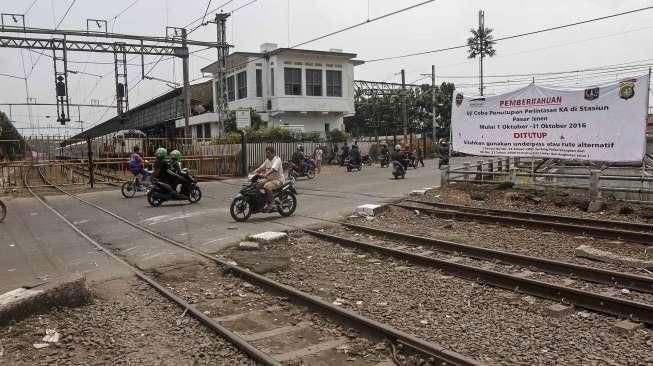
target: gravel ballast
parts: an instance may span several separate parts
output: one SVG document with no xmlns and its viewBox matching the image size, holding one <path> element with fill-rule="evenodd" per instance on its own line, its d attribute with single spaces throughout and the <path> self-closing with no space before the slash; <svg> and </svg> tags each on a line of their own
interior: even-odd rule
<svg viewBox="0 0 653 366">
<path fill-rule="evenodd" d="M 552 302 L 481 285 L 444 274 L 439 271 L 334 245 L 307 235 L 294 234 L 287 248 L 291 258 L 288 268 L 268 275 L 273 278 L 342 305 L 365 315 L 472 357 L 495 364 L 515 365 L 550 364 L 618 364 L 639 365 L 653 363 L 653 336 L 648 329 L 640 329 L 629 335 L 615 333 L 613 324 L 620 319 L 580 310 L 570 315 L 558 318 L 547 315 L 546 309 Z"/>
<path fill-rule="evenodd" d="M 182 317 L 182 309 L 165 298 L 149 286 L 135 279 L 127 280 L 121 279 L 98 285 L 98 297 L 89 305 L 76 308 L 57 308 L 41 315 L 33 316 L 14 324 L 0 328 L 0 338 L 2 353 L 0 364 L 7 365 L 220 365 L 250 365 L 249 358 L 236 349 L 228 342 L 188 316 Z M 54 329 L 62 335 L 59 341 L 39 350 L 32 345 L 41 342 L 46 329 Z"/>
</svg>

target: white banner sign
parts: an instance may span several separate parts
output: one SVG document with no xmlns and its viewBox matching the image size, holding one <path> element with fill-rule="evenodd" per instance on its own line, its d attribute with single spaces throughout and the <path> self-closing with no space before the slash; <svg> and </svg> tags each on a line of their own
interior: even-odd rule
<svg viewBox="0 0 653 366">
<path fill-rule="evenodd" d="M 576 90 L 547 88 L 533 85 L 505 94 L 485 97 L 472 97 L 455 90 L 453 96 L 451 126 L 452 126 L 452 150 L 475 155 L 554 158 L 561 159 L 611 161 L 610 162 L 642 161 L 645 149 L 645 134 L 648 99 L 649 74 L 602 86 Z"/>
<path fill-rule="evenodd" d="M 249 109 L 243 109 L 241 110 L 237 110 L 235 111 L 236 115 L 236 127 L 239 131 L 240 130 L 251 127 L 251 113 Z"/>
</svg>

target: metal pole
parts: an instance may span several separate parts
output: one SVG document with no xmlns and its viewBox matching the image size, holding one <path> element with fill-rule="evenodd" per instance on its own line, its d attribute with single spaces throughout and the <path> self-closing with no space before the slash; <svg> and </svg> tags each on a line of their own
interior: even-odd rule
<svg viewBox="0 0 653 366">
<path fill-rule="evenodd" d="M 403 126 L 404 144 L 405 144 L 407 140 L 408 124 L 407 109 L 406 102 L 406 95 L 405 74 L 405 70 L 403 69 L 401 70 L 402 88 L 402 110 Z"/>
<path fill-rule="evenodd" d="M 483 96 L 483 92 L 484 88 L 483 83 L 483 59 L 485 47 L 484 38 L 480 36 L 479 40 L 480 62 L 479 66 L 480 70 L 480 76 L 479 74 L 480 79 L 479 90 L 481 96 Z M 483 10 L 479 10 L 479 34 L 482 35 L 484 30 L 484 14 Z"/>
<path fill-rule="evenodd" d="M 436 95 L 435 72 L 435 65 L 432 65 L 431 82 L 432 80 L 432 131 L 433 135 L 432 144 L 432 151 L 437 138 L 437 134 L 436 107 Z M 426 153 L 426 151 L 423 152 Z"/>
<path fill-rule="evenodd" d="M 88 162 L 89 176 L 90 184 L 91 188 L 94 188 L 94 175 L 93 162 L 92 147 L 92 143 L 90 138 L 88 138 L 87 141 L 87 154 Z"/>
<path fill-rule="evenodd" d="M 182 34 L 182 48 L 186 50 L 182 56 L 183 89 L 184 109 L 185 130 L 185 134 L 187 137 L 191 136 L 190 123 L 191 104 L 190 99 L 190 93 L 189 70 L 189 57 L 187 45 L 186 41 L 187 39 L 187 31 L 185 28 L 181 30 Z"/>
</svg>

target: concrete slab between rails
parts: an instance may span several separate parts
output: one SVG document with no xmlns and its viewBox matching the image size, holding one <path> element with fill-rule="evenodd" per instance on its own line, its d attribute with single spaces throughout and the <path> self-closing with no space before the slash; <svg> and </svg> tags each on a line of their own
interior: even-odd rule
<svg viewBox="0 0 653 366">
<path fill-rule="evenodd" d="M 91 291 L 87 286 L 85 277 L 77 273 L 56 278 L 32 288 L 19 288 L 0 295 L 0 325 L 5 325 L 13 321 L 17 321 L 35 314 L 49 311 L 52 307 L 62 306 L 73 307 L 83 305 L 89 302 L 93 296 Z"/>
<path fill-rule="evenodd" d="M 278 232 L 268 231 L 265 232 L 248 236 L 248 239 L 259 243 L 264 245 L 277 244 L 287 244 L 288 240 L 288 234 L 284 232 Z"/>
<path fill-rule="evenodd" d="M 433 187 L 426 187 L 414 190 L 412 190 L 409 194 L 409 195 L 414 196 L 422 196 L 435 190 L 439 188 L 439 186 L 435 186 Z"/>
<path fill-rule="evenodd" d="M 597 249 L 587 245 L 582 245 L 574 249 L 574 256 L 586 258 L 598 261 L 626 265 L 631 267 L 638 268 L 653 269 L 653 261 L 637 259 L 623 256 L 620 256 L 610 252 Z"/>
</svg>

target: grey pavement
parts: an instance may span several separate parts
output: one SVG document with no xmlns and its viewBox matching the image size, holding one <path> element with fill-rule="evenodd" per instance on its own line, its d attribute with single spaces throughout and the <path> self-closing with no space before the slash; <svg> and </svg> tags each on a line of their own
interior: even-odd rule
<svg viewBox="0 0 653 366">
<path fill-rule="evenodd" d="M 412 190 L 439 185 L 439 175 L 434 160 L 426 160 L 426 168 L 410 169 L 405 180 L 392 180 L 391 168 L 364 167 L 362 171 L 349 173 L 340 167 L 328 167 L 312 181 L 302 177 L 298 182 L 298 209 L 293 217 L 283 218 L 277 214 L 253 215 L 247 223 L 237 223 L 229 216 L 229 206 L 233 197 L 237 194 L 243 179 L 200 183 L 204 198 L 197 204 L 169 202 L 158 208 L 150 207 L 143 193 L 131 199 L 124 199 L 118 190 L 86 193 L 80 196 L 134 222 L 206 252 L 217 252 L 251 234 L 271 230 L 276 231 L 322 223 L 319 219 L 337 218 L 351 213 L 356 206 L 367 203 L 384 203 L 400 198 Z M 54 276 L 76 271 L 85 273 L 92 282 L 128 273 L 97 250 L 34 199 L 22 198 L 8 201 L 8 219 L 0 225 L 0 274 L 0 293 L 37 281 L 44 276 Z M 69 196 L 47 196 L 48 202 L 72 221 L 83 231 L 121 256 L 145 270 L 199 260 L 181 249 L 154 238 Z"/>
</svg>

